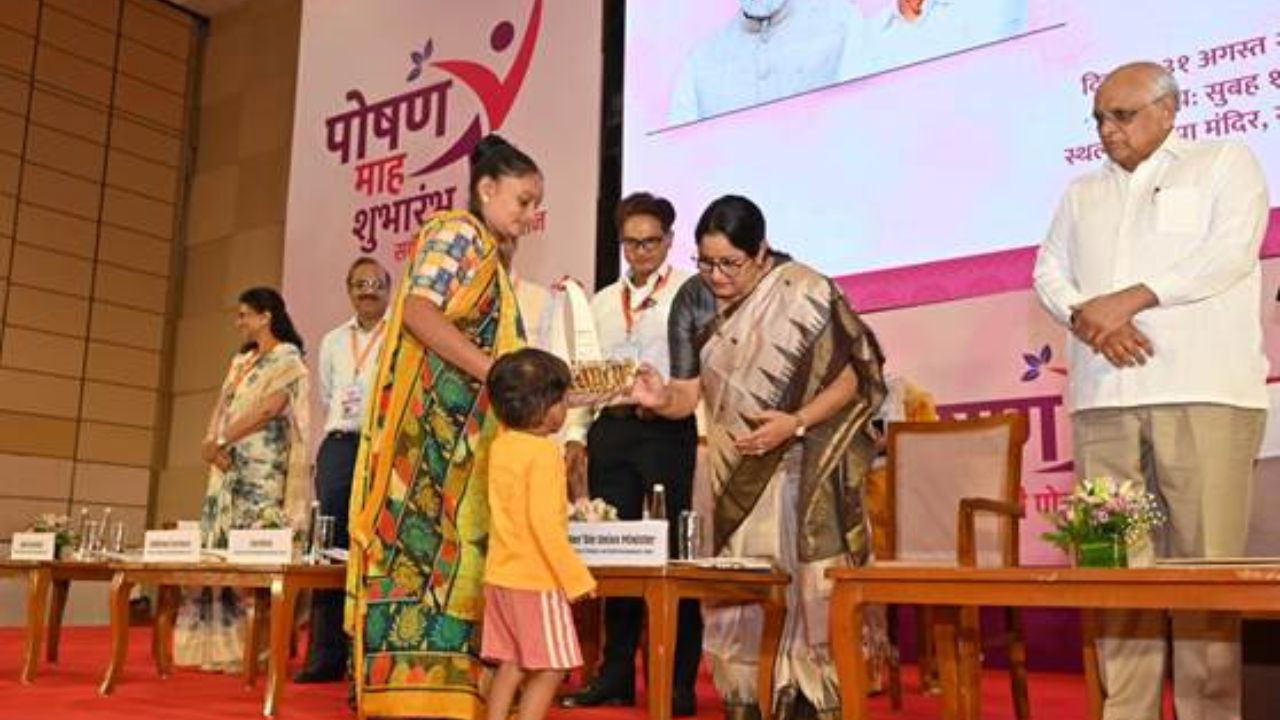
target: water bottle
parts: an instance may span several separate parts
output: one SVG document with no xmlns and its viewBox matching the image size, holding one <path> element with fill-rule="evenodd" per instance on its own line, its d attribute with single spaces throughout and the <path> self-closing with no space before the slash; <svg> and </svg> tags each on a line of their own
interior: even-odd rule
<svg viewBox="0 0 1280 720">
<path fill-rule="evenodd" d="M 665 491 L 664 485 L 660 483 L 653 484 L 651 493 L 649 507 L 649 518 L 655 520 L 666 520 L 666 514 Z"/>
<path fill-rule="evenodd" d="M 77 556 L 83 553 L 86 546 L 85 543 L 87 531 L 86 527 L 89 511 L 88 507 L 81 507 L 76 524 L 77 548 Z"/>
<path fill-rule="evenodd" d="M 88 507 L 81 507 L 81 511 L 79 511 L 79 518 L 76 522 L 76 560 L 87 560 L 90 555 L 90 546 L 88 546 L 88 532 L 90 532 L 90 524 L 88 524 Z"/>
</svg>

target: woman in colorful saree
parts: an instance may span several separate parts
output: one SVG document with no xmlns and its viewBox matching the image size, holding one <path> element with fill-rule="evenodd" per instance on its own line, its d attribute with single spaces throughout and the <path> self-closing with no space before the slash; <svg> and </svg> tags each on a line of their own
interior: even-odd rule
<svg viewBox="0 0 1280 720">
<path fill-rule="evenodd" d="M 523 332 L 515 297 L 497 250 L 499 243 L 513 242 L 528 225 L 542 198 L 542 175 L 533 160 L 497 135 L 484 138 L 472 153 L 469 210 L 440 212 L 430 217 L 420 232 L 393 307 L 356 464 L 351 503 L 351 546 L 348 573 L 347 629 L 354 639 L 353 658 L 358 707 L 362 717 L 480 718 L 483 714 L 479 659 L 485 553 L 489 518 L 486 494 L 487 451 L 499 424 L 481 384 L 494 359 L 523 345 Z"/>
<path fill-rule="evenodd" d="M 712 202 L 696 226 L 698 276 L 687 281 L 674 300 L 670 316 L 671 382 L 664 385 L 659 374 L 643 369 L 633 390 L 633 398 L 669 418 L 692 414 L 700 399 L 705 403 L 714 510 L 714 549 L 717 555 L 766 557 L 791 574 L 787 617 L 775 672 L 775 714 L 784 720 L 803 716 L 839 717 L 839 695 L 827 637 L 830 585 L 824 576 L 825 569 L 865 563 L 870 547 L 862 500 L 862 481 L 874 455 L 874 437 L 869 421 L 884 396 L 881 352 L 873 334 L 851 309 L 838 287 L 829 279 L 767 246 L 764 216 L 755 204 L 741 196 L 726 196 Z M 704 645 L 729 718 L 758 718 L 756 672 L 762 617 L 757 607 L 708 608 Z"/>
<path fill-rule="evenodd" d="M 200 521 L 204 547 L 226 549 L 229 530 L 286 526 L 301 527 L 306 517 L 311 485 L 307 455 L 308 372 L 302 358 L 303 342 L 295 330 L 281 297 L 273 288 L 257 287 L 241 293 L 235 324 L 244 342 L 225 377 L 202 444 L 202 459 L 211 466 Z M 245 615 L 239 594 L 233 588 L 196 588 L 185 592 L 176 622 L 174 649 L 176 664 L 215 671 L 238 672 L 243 664 Z"/>
</svg>

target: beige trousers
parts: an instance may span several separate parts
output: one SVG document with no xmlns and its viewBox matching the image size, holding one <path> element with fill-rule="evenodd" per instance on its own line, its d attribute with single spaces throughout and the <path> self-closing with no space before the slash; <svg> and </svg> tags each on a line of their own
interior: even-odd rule
<svg viewBox="0 0 1280 720">
<path fill-rule="evenodd" d="M 1134 548 L 1131 564 L 1150 564 L 1154 557 L 1226 557 L 1242 555 L 1246 547 L 1253 466 L 1265 425 L 1266 411 L 1211 404 L 1172 404 L 1078 411 L 1073 416 L 1074 454 L 1078 477 L 1144 478 L 1148 489 L 1160 498 L 1169 520 L 1144 548 Z M 1239 617 L 1196 613 L 1172 613 L 1174 696 L 1178 720 L 1234 720 L 1240 717 Z M 1160 717 L 1166 650 L 1166 614 L 1158 612 L 1116 611 L 1102 614 L 1098 645 L 1105 702 L 1104 720 L 1154 720 Z"/>
</svg>

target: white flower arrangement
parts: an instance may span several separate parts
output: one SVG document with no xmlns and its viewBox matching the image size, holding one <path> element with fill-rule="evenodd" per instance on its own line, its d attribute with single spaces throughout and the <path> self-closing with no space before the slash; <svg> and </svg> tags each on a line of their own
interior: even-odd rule
<svg viewBox="0 0 1280 720">
<path fill-rule="evenodd" d="M 71 519 L 66 515 L 51 513 L 42 513 L 31 524 L 28 529 L 29 532 L 47 533 L 55 533 L 55 550 L 61 556 L 64 549 L 69 550 L 75 548 L 79 541 L 79 534 L 76 528 L 72 527 Z"/>
<path fill-rule="evenodd" d="M 1139 541 L 1166 520 L 1155 496 L 1145 490 L 1143 485 L 1132 480 L 1118 480 L 1108 477 L 1099 477 L 1082 481 L 1062 502 L 1056 511 L 1046 514 L 1046 518 L 1054 529 L 1042 538 L 1068 552 L 1084 543 L 1122 540 L 1127 543 Z"/>
</svg>

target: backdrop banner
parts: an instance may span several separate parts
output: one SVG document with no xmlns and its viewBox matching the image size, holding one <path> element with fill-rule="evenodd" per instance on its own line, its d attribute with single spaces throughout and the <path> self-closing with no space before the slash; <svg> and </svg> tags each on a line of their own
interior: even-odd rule
<svg viewBox="0 0 1280 720">
<path fill-rule="evenodd" d="M 543 170 L 546 188 L 543 207 L 522 243 L 515 263 L 521 275 L 546 284 L 566 274 L 586 279 L 594 275 L 601 73 L 601 9 L 599 3 L 563 3 L 540 0 L 490 0 L 479 4 L 438 0 L 380 0 L 376 3 L 305 0 L 303 11 L 284 257 L 283 290 L 292 316 L 312 352 L 307 355 L 314 371 L 321 337 L 351 315 L 343 277 L 352 261 L 365 254 L 379 259 L 397 279 L 421 222 L 433 211 L 467 205 L 468 155 L 481 136 L 496 131 L 531 155 Z"/>
</svg>

